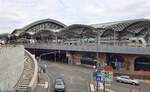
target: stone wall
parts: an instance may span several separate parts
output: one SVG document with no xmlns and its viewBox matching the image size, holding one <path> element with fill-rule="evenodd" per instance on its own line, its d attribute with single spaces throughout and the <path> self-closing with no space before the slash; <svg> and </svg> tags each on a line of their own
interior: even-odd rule
<svg viewBox="0 0 150 92">
<path fill-rule="evenodd" d="M 0 47 L 0 89 L 3 90 L 9 89 L 13 89 L 13 88 L 19 79 L 22 73 L 24 66 L 24 47 L 20 45 L 14 46 L 10 45 L 12 46 L 6 46 Z"/>
</svg>

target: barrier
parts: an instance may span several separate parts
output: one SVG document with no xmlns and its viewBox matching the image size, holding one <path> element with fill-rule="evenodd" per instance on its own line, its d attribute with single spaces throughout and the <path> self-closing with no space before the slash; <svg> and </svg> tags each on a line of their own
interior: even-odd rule
<svg viewBox="0 0 150 92">
<path fill-rule="evenodd" d="M 21 76 L 20 77 L 20 78 L 14 88 L 16 91 L 17 92 L 32 92 L 35 88 L 37 86 L 38 76 L 38 65 L 36 60 L 34 56 L 35 55 L 33 55 L 27 51 L 25 49 L 24 53 L 25 51 L 24 58 L 25 56 L 24 68 Z"/>
<path fill-rule="evenodd" d="M 26 50 L 24 51 L 27 53 L 34 63 L 34 73 L 32 78 L 29 84 L 29 86 L 28 91 L 32 92 L 35 88 L 38 80 L 38 68 L 37 59 L 36 61 L 35 56 L 30 53 Z"/>
</svg>

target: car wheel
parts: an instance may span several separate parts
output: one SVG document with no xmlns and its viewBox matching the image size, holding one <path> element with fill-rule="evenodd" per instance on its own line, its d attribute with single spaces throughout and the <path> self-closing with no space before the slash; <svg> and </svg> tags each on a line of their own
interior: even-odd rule
<svg viewBox="0 0 150 92">
<path fill-rule="evenodd" d="M 119 80 L 115 80 L 118 82 L 119 82 Z"/>
<path fill-rule="evenodd" d="M 137 84 L 133 82 L 132 85 L 136 85 Z"/>
<path fill-rule="evenodd" d="M 123 82 L 121 80 L 117 80 L 121 83 Z"/>
</svg>

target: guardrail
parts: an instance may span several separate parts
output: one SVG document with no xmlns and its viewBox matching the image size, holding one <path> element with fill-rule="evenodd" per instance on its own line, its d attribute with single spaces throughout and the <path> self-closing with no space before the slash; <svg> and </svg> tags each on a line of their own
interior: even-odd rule
<svg viewBox="0 0 150 92">
<path fill-rule="evenodd" d="M 29 56 L 30 57 L 34 64 L 34 73 L 32 78 L 29 84 L 29 86 L 30 92 L 31 92 L 35 89 L 38 79 L 38 68 L 37 59 L 36 61 L 35 56 L 30 53 L 26 50 L 25 49 L 26 52 Z"/>
</svg>

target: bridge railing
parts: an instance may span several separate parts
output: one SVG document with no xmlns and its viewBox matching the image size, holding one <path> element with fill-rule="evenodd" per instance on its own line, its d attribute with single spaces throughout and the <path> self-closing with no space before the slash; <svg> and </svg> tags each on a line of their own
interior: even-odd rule
<svg viewBox="0 0 150 92">
<path fill-rule="evenodd" d="M 64 45 L 72 45 L 70 46 L 75 45 L 80 45 L 78 46 L 83 45 L 87 45 L 92 46 L 90 45 L 95 45 L 100 44 L 98 45 L 112 46 L 121 46 L 134 47 L 148 47 L 146 46 L 150 47 L 149 46 L 148 44 L 147 46 L 139 43 L 130 43 L 132 42 L 128 43 L 124 42 L 125 43 L 121 42 L 117 42 L 119 41 L 113 43 L 111 42 L 112 43 L 108 42 L 98 42 L 100 43 L 94 42 L 73 42 L 69 41 L 65 42 L 64 40 L 64 42 L 60 41 L 62 42 L 57 41 L 59 42 L 47 41 L 38 41 L 32 42 L 28 41 L 30 42 L 25 42 L 22 44 L 56 44 L 61 45 L 59 44 Z"/>
<path fill-rule="evenodd" d="M 113 45 L 97 44 L 79 44 L 73 45 L 75 44 L 68 45 L 70 44 L 65 44 L 59 43 L 61 44 L 51 43 L 37 43 L 31 44 L 32 43 L 27 43 L 23 45 L 27 48 L 35 48 L 48 49 L 59 50 L 78 51 L 87 51 L 98 52 L 113 53 L 121 53 L 136 54 L 150 54 L 150 48 L 148 47 L 137 47 L 123 46 Z"/>
</svg>

